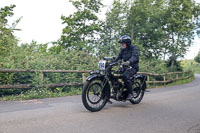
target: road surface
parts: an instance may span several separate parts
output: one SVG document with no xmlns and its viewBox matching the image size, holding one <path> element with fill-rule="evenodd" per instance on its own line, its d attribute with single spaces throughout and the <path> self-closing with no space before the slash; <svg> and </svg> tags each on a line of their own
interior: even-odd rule
<svg viewBox="0 0 200 133">
<path fill-rule="evenodd" d="M 188 84 L 171 87 L 150 89 L 150 92 L 146 93 L 142 102 L 136 106 L 128 102 L 124 103 L 114 101 L 113 104 L 107 104 L 104 109 L 99 112 L 93 113 L 86 110 L 82 104 L 81 100 L 81 96 L 74 96 L 58 98 L 54 98 L 22 101 L 0 101 L 0 133 L 200 133 L 200 75 L 195 75 L 196 79 L 192 82 Z"/>
</svg>

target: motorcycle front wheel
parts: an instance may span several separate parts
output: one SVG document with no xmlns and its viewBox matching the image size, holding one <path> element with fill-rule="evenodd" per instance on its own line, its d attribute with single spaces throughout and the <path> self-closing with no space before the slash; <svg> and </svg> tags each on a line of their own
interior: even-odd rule
<svg viewBox="0 0 200 133">
<path fill-rule="evenodd" d="M 107 99 L 106 96 L 105 91 L 103 91 L 102 81 L 99 79 L 94 79 L 90 81 L 86 81 L 86 82 L 83 87 L 82 94 L 82 100 L 84 107 L 88 110 L 92 112 L 96 112 L 101 110 L 106 104 L 107 103 Z"/>
</svg>

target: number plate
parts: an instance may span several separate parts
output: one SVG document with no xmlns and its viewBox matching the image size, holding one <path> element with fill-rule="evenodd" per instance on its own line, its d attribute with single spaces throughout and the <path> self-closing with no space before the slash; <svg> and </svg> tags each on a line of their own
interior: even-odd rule
<svg viewBox="0 0 200 133">
<path fill-rule="evenodd" d="M 104 60 L 100 60 L 98 64 L 99 69 L 101 70 L 105 70 L 106 68 L 106 61 Z"/>
</svg>

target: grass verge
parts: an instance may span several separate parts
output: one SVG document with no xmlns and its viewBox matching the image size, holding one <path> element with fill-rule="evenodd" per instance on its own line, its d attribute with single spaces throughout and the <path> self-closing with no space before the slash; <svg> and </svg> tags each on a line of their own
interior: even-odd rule
<svg viewBox="0 0 200 133">
<path fill-rule="evenodd" d="M 69 96 L 76 95 L 80 95 L 81 93 L 81 88 L 75 88 L 71 87 L 69 91 L 64 91 L 63 93 L 62 89 L 58 88 L 56 88 L 60 91 L 52 91 L 46 88 L 34 89 L 26 92 L 22 94 L 16 95 L 6 96 L 0 97 L 0 101 L 18 101 L 22 100 L 39 99 L 47 98 L 60 97 Z"/>
<path fill-rule="evenodd" d="M 181 85 L 186 84 L 191 82 L 195 79 L 194 74 L 193 76 L 187 79 L 176 81 L 177 82 L 170 83 L 166 85 L 150 85 L 146 88 L 148 89 L 157 88 L 164 87 L 168 87 L 177 85 Z"/>
</svg>

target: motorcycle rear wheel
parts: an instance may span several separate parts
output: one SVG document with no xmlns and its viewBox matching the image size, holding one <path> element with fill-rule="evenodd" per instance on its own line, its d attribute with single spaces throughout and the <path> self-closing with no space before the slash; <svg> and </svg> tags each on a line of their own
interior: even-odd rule
<svg viewBox="0 0 200 133">
<path fill-rule="evenodd" d="M 107 101 L 106 95 L 102 90 L 102 84 L 100 79 L 93 79 L 95 80 L 87 81 L 86 82 L 84 86 L 83 85 L 82 96 L 82 100 L 84 107 L 88 110 L 92 112 L 96 112 L 99 111 L 106 105 Z"/>
<path fill-rule="evenodd" d="M 133 86 L 133 93 L 132 91 L 133 94 L 133 98 L 129 101 L 133 104 L 139 104 L 143 98 L 144 94 L 145 90 L 144 92 L 144 88 L 146 84 L 146 83 L 144 83 L 145 85 L 142 86 L 142 83 L 140 79 L 135 79 Z"/>
</svg>

